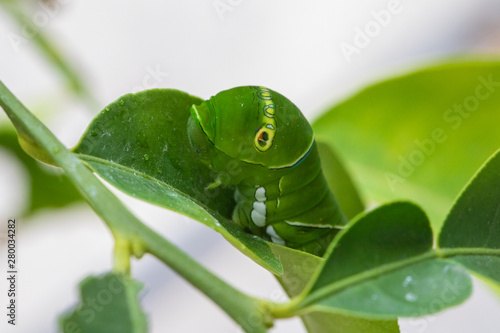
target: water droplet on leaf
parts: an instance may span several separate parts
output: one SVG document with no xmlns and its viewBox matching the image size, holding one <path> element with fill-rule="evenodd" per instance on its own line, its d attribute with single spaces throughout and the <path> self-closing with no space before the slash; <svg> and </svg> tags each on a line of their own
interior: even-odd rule
<svg viewBox="0 0 500 333">
<path fill-rule="evenodd" d="M 418 296 L 416 294 L 409 292 L 405 294 L 405 300 L 409 302 L 416 302 L 418 300 Z"/>
<path fill-rule="evenodd" d="M 412 283 L 413 279 L 411 276 L 407 276 L 403 282 L 403 284 L 402 282 L 403 287 L 407 287 Z"/>
</svg>

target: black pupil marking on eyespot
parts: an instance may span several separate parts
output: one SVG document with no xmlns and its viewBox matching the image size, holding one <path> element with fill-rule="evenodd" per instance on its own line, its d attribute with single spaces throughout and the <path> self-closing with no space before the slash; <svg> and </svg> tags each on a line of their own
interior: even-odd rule
<svg viewBox="0 0 500 333">
<path fill-rule="evenodd" d="M 269 137 L 268 133 L 264 131 L 265 132 L 262 132 L 259 138 L 259 141 L 264 142 L 268 141 Z"/>
</svg>

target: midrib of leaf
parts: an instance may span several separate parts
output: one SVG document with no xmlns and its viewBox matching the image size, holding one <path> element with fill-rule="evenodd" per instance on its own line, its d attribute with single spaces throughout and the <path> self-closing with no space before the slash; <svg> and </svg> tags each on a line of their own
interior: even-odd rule
<svg viewBox="0 0 500 333">
<path fill-rule="evenodd" d="M 500 257 L 500 249 L 478 248 L 445 248 L 441 249 L 434 249 L 413 257 L 403 260 L 386 264 L 370 269 L 333 283 L 309 294 L 309 290 L 311 286 L 305 289 L 302 294 L 293 299 L 288 303 L 276 306 L 272 314 L 277 318 L 286 318 L 307 313 L 314 310 L 314 305 L 320 301 L 346 289 L 381 276 L 424 261 L 432 259 L 445 259 L 457 256 L 477 255 L 482 256 L 496 256 Z"/>
<path fill-rule="evenodd" d="M 104 159 L 89 155 L 76 153 L 75 155 L 81 160 L 87 162 L 92 162 L 110 166 L 124 171 L 140 177 L 150 181 L 155 182 L 159 185 L 167 187 L 170 191 L 174 192 L 186 200 L 191 202 L 209 211 L 209 208 L 205 206 L 205 205 L 189 196 L 186 195 L 170 185 L 156 178 L 150 176 L 142 172 L 114 162 Z"/>
</svg>

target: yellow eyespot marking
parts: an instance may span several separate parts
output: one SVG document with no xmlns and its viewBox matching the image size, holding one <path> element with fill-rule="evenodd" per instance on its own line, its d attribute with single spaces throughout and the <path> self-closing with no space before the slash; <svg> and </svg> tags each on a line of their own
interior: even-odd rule
<svg viewBox="0 0 500 333">
<path fill-rule="evenodd" d="M 266 151 L 271 147 L 275 132 L 265 127 L 263 127 L 256 134 L 254 143 L 256 147 L 259 151 Z"/>
<path fill-rule="evenodd" d="M 272 145 L 276 130 L 276 121 L 274 117 L 275 113 L 275 106 L 273 101 L 271 92 L 266 88 L 262 87 L 258 87 L 257 96 L 261 100 L 262 108 L 262 121 L 263 123 L 260 129 L 257 130 L 254 140 L 254 145 L 258 150 L 263 152 L 268 150 Z"/>
</svg>

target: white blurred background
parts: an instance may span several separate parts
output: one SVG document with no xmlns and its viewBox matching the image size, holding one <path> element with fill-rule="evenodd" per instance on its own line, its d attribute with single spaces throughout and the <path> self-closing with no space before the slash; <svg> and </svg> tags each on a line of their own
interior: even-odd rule
<svg viewBox="0 0 500 333">
<path fill-rule="evenodd" d="M 30 8 L 32 17 L 48 19 L 37 21 L 40 29 L 50 36 L 83 76 L 98 100 L 98 107 L 91 110 L 69 94 L 63 79 L 49 64 L 29 39 L 16 45 L 11 36 L 22 35 L 21 29 L 0 7 L 0 79 L 33 111 L 45 122 L 68 147 L 73 147 L 96 112 L 123 94 L 153 87 L 174 88 L 205 98 L 222 90 L 241 85 L 265 85 L 292 99 L 311 121 L 329 106 L 341 100 L 369 83 L 437 62 L 477 55 L 491 57 L 500 54 L 500 0 L 427 0 L 289 1 L 236 0 L 144 1 L 54 0 L 49 13 L 34 1 Z M 63 209 L 42 211 L 27 219 L 19 218 L 28 194 L 26 173 L 17 162 L 0 149 L 0 216 L 2 233 L 8 217 L 18 217 L 19 293 L 18 325 L 14 328 L 6 325 L 5 310 L 1 311 L 0 332 L 57 332 L 57 317 L 77 302 L 79 282 L 89 274 L 101 274 L 112 268 L 112 238 L 105 226 L 85 204 L 76 204 Z M 282 297 L 279 286 L 272 276 L 229 245 L 216 233 L 194 221 L 120 195 L 140 218 L 231 284 L 255 296 L 276 300 Z M 157 260 L 148 256 L 133 263 L 133 275 L 145 284 L 142 301 L 150 321 L 150 332 L 241 332 L 237 326 L 208 299 Z M 477 280 L 473 297 L 462 305 L 435 316 L 400 321 L 403 333 L 467 332 L 500 332 L 500 299 Z M 397 8 L 387 21 L 357 52 L 346 56 L 340 46 L 348 44 L 355 46 L 356 31 L 376 22 L 373 13 L 389 8 Z M 299 320 L 277 322 L 271 333 L 306 332 Z M 5 303 L 6 282 L 0 278 L 0 305 Z M 5 272 L 5 259 L 0 259 L 0 270 Z M 5 258 L 3 245 L 0 258 Z M 2 113 L 0 122 L 6 121 Z"/>
</svg>

